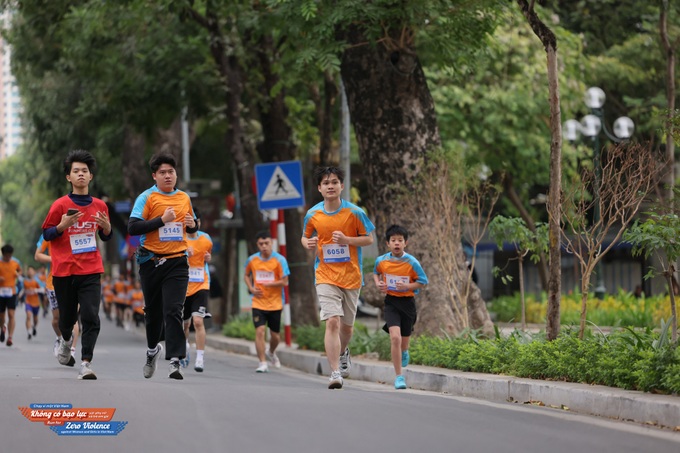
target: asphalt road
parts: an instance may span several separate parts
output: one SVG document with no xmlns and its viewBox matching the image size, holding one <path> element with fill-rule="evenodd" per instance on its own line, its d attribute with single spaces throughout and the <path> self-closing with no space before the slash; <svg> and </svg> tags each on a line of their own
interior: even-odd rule
<svg viewBox="0 0 680 453">
<path fill-rule="evenodd" d="M 77 380 L 78 369 L 60 366 L 52 353 L 53 334 L 48 324 L 49 318 L 41 319 L 37 337 L 28 341 L 23 327 L 24 313 L 19 309 L 13 347 L 0 346 L 0 452 L 16 453 L 107 452 L 266 452 L 458 452 L 462 453 L 523 452 L 571 453 L 575 452 L 629 452 L 680 453 L 680 433 L 573 414 L 547 408 L 491 403 L 412 390 L 396 391 L 389 386 L 348 380 L 342 390 L 327 390 L 327 377 L 314 376 L 287 369 L 273 370 L 267 374 L 255 374 L 255 358 L 207 350 L 204 374 L 187 368 L 183 382 L 167 378 L 167 362 L 160 362 L 155 376 L 147 381 L 142 374 L 146 346 L 142 331 L 125 331 L 104 319 L 93 363 L 98 379 L 94 381 Z M 115 408 L 114 421 L 127 423 L 117 435 L 60 435 L 41 422 L 32 422 L 22 415 L 18 407 L 49 403 L 69 404 L 75 409 Z"/>
</svg>

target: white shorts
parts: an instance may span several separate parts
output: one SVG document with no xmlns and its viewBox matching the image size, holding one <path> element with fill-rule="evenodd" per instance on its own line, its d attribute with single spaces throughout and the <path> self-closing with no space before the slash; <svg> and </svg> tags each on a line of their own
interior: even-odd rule
<svg viewBox="0 0 680 453">
<path fill-rule="evenodd" d="M 50 306 L 51 310 L 55 310 L 59 309 L 59 308 L 55 292 L 54 290 L 47 289 L 46 291 Z"/>
<path fill-rule="evenodd" d="M 316 287 L 320 308 L 320 320 L 325 321 L 332 317 L 337 316 L 341 317 L 341 322 L 346 325 L 353 326 L 355 321 L 357 310 L 357 306 L 360 292 L 360 288 L 352 289 L 343 288 L 329 284 L 319 284 Z"/>
</svg>

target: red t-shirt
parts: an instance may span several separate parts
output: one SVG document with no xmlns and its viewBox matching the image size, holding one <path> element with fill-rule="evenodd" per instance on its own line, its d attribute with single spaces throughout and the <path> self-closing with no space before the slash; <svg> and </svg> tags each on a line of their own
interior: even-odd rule
<svg viewBox="0 0 680 453">
<path fill-rule="evenodd" d="M 94 220 L 96 213 L 100 211 L 108 215 L 108 208 L 104 202 L 94 197 L 88 206 L 78 206 L 67 196 L 63 196 L 53 203 L 42 226 L 43 230 L 51 227 L 55 227 L 60 223 L 62 216 L 71 208 L 77 209 L 85 214 L 78 223 L 70 227 L 61 234 L 51 241 L 52 275 L 56 277 L 62 277 L 74 275 L 86 275 L 104 273 L 102 258 L 97 247 L 96 237 L 99 227 Z"/>
</svg>

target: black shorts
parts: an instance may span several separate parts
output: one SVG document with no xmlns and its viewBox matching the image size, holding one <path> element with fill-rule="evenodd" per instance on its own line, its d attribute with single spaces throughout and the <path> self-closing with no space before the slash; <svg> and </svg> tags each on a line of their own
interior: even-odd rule
<svg viewBox="0 0 680 453">
<path fill-rule="evenodd" d="M 413 331 L 413 327 L 417 319 L 417 313 L 414 297 L 397 297 L 386 294 L 384 312 L 385 324 L 382 329 L 389 334 L 389 328 L 395 326 L 400 327 L 402 337 L 410 337 Z"/>
<path fill-rule="evenodd" d="M 194 294 L 186 297 L 183 312 L 183 320 L 187 321 L 193 317 L 191 316 L 198 316 L 204 318 L 211 317 L 207 310 L 209 290 L 200 290 Z"/>
<path fill-rule="evenodd" d="M 252 308 L 252 314 L 253 322 L 255 327 L 263 326 L 267 325 L 271 332 L 278 333 L 280 332 L 280 327 L 282 310 L 269 311 Z"/>
<path fill-rule="evenodd" d="M 17 305 L 17 297 L 18 296 L 15 295 L 8 297 L 0 297 L 0 313 L 5 313 L 6 310 L 15 310 Z"/>
</svg>

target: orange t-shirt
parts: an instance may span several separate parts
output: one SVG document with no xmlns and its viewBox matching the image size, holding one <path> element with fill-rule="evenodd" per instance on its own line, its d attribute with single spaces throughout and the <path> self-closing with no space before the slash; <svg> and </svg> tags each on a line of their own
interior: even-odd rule
<svg viewBox="0 0 680 453">
<path fill-rule="evenodd" d="M 40 302 L 38 292 L 40 285 L 35 279 L 24 278 L 24 290 L 26 297 L 26 303 L 32 307 L 40 307 Z"/>
<path fill-rule="evenodd" d="M 16 294 L 16 285 L 18 274 L 21 270 L 20 264 L 14 259 L 7 261 L 0 259 L 0 281 L 0 297 L 10 297 Z"/>
</svg>

